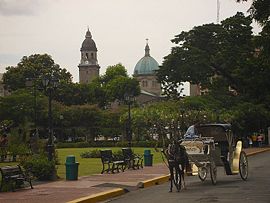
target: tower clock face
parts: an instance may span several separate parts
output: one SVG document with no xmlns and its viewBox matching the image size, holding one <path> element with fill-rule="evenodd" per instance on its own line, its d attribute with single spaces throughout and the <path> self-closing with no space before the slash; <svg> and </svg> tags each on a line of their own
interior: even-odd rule
<svg viewBox="0 0 270 203">
<path fill-rule="evenodd" d="M 86 59 L 85 64 L 89 64 L 89 60 L 88 62 Z"/>
</svg>

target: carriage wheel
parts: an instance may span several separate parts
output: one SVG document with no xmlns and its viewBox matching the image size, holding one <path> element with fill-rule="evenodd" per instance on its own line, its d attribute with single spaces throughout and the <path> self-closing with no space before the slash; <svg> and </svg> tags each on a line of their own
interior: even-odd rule
<svg viewBox="0 0 270 203">
<path fill-rule="evenodd" d="M 242 150 L 240 154 L 239 165 L 239 169 L 240 175 L 243 180 L 247 180 L 248 174 L 248 161 L 246 153 L 243 151 Z"/>
<path fill-rule="evenodd" d="M 175 166 L 173 169 L 173 180 L 174 184 L 176 187 L 177 191 L 180 191 L 181 187 L 181 176 L 178 170 L 176 170 Z"/>
<path fill-rule="evenodd" d="M 210 172 L 212 184 L 215 185 L 217 182 L 217 168 L 215 163 L 214 160 L 211 160 L 210 165 Z"/>
<path fill-rule="evenodd" d="M 199 167 L 198 171 L 198 175 L 201 181 L 204 181 L 206 179 L 207 175 L 207 168 L 204 166 L 200 167 Z"/>
</svg>

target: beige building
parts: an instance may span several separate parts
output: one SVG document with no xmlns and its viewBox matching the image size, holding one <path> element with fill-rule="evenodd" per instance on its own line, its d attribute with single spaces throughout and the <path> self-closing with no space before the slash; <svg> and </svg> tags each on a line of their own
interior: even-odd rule
<svg viewBox="0 0 270 203">
<path fill-rule="evenodd" d="M 99 76 L 99 72 L 100 66 L 98 65 L 97 54 L 97 50 L 96 45 L 89 30 L 89 28 L 86 33 L 85 38 L 83 42 L 80 50 L 81 52 L 81 58 L 79 66 L 78 64 L 79 72 L 79 83 L 83 84 L 87 84 L 91 82 L 91 81 Z"/>
</svg>

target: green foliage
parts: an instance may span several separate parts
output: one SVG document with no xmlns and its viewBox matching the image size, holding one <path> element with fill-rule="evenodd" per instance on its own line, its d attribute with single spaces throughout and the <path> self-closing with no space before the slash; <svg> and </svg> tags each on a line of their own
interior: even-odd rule
<svg viewBox="0 0 270 203">
<path fill-rule="evenodd" d="M 118 77 L 122 76 L 123 77 L 128 77 L 127 72 L 127 71 L 124 66 L 120 63 L 117 64 L 112 66 L 108 66 L 104 75 L 100 77 L 101 82 L 106 84 L 107 83 L 112 80 L 113 80 Z"/>
<path fill-rule="evenodd" d="M 117 142 L 109 141 L 97 141 L 95 142 L 86 142 L 68 143 L 57 143 L 57 147 L 58 149 L 65 148 L 78 148 L 95 147 L 126 147 L 128 146 L 128 142 L 126 141 Z M 149 140 L 145 141 L 133 141 L 132 144 L 133 147 L 149 147 L 162 146 L 162 143 L 154 140 Z"/>
<path fill-rule="evenodd" d="M 61 143 L 62 142 L 57 143 L 57 148 L 77 148 L 94 147 L 110 147 L 115 145 L 115 142 L 111 141 L 93 141 L 89 142 L 77 142 Z"/>
<path fill-rule="evenodd" d="M 102 117 L 100 125 L 101 127 L 101 135 L 102 135 L 107 138 L 113 138 L 117 136 L 122 134 L 122 129 L 123 127 L 121 123 L 120 122 L 120 117 L 122 113 L 120 108 L 120 110 L 111 111 L 109 110 L 104 110 L 102 113 Z"/>
<path fill-rule="evenodd" d="M 6 68 L 7 72 L 3 74 L 3 79 L 4 83 L 9 89 L 14 91 L 15 90 L 22 88 L 24 88 L 28 77 L 32 79 L 35 78 L 35 81 L 38 86 L 41 86 L 41 76 L 42 76 L 53 73 L 60 81 L 64 82 L 64 81 L 68 83 L 71 82 L 71 74 L 65 69 L 61 69 L 59 65 L 54 63 L 54 61 L 50 55 L 46 54 L 33 54 L 35 55 L 25 56 L 23 57 L 16 67 L 8 67 Z"/>
<path fill-rule="evenodd" d="M 33 126 L 34 122 L 34 108 L 35 110 L 34 98 L 33 94 L 26 90 L 21 89 L 14 92 L 10 95 L 4 97 L 0 97 L 0 122 L 2 120 L 1 119 L 8 120 L 12 123 L 12 127 L 16 127 L 23 123 L 27 122 L 32 124 Z M 39 123 L 43 123 L 42 120 L 46 115 L 46 111 L 43 110 L 48 108 L 47 107 L 47 100 L 45 97 L 38 94 L 36 99 L 37 101 L 36 109 L 37 113 L 37 122 Z"/>
<path fill-rule="evenodd" d="M 54 161 L 49 161 L 46 155 L 38 154 L 30 157 L 29 158 L 24 160 L 21 164 L 26 170 L 31 172 L 38 180 L 51 180 L 55 178 L 55 176 L 56 170 Z"/>
<path fill-rule="evenodd" d="M 107 97 L 108 101 L 112 101 L 112 102 L 116 100 L 121 101 L 123 101 L 125 93 L 127 93 L 131 94 L 135 96 L 139 95 L 140 91 L 139 82 L 133 78 L 130 78 L 127 74 L 127 72 L 125 68 L 122 64 L 115 64 L 117 65 L 107 67 L 107 70 L 104 75 L 101 76 L 98 80 L 100 84 L 100 85 L 106 94 L 106 99 Z"/>
<path fill-rule="evenodd" d="M 262 25 L 266 25 L 270 20 L 269 18 L 270 14 L 270 2 L 267 0 L 253 0 L 253 2 L 249 10 L 249 11 L 254 19 L 260 23 Z M 248 1 L 246 0 L 237 0 L 237 2 L 244 1 Z"/>
<path fill-rule="evenodd" d="M 250 17 L 246 17 L 241 13 L 237 13 L 236 15 L 221 22 L 221 24 L 208 24 L 194 27 L 193 29 L 187 32 L 183 32 L 175 37 L 176 38 L 171 41 L 178 46 L 172 48 L 171 54 L 166 56 L 162 66 L 158 72 L 159 81 L 161 81 L 165 88 L 166 93 L 170 93 L 169 90 L 166 92 L 167 84 L 171 85 L 167 88 L 171 88 L 172 83 L 177 88 L 181 82 L 189 81 L 192 84 L 199 84 L 210 91 L 218 85 L 219 94 L 229 93 L 229 86 L 238 92 L 238 94 L 243 94 L 248 91 L 246 87 L 249 83 L 250 79 L 247 75 L 251 76 L 252 72 L 248 71 L 252 65 L 250 59 L 254 58 L 253 52 L 255 48 L 252 41 L 253 37 Z M 220 85 L 225 88 L 221 91 Z"/>
<path fill-rule="evenodd" d="M 106 99 L 104 90 L 102 89 L 100 85 L 97 81 L 94 81 L 89 84 L 68 83 L 62 83 L 56 90 L 55 96 L 54 98 L 58 101 L 68 106 L 73 105 L 96 104 L 97 104 L 101 107 L 104 107 L 106 103 Z"/>
<path fill-rule="evenodd" d="M 122 151 L 123 150 L 118 150 L 113 152 L 113 156 L 115 160 L 123 160 L 124 158 Z"/>
<path fill-rule="evenodd" d="M 112 102 L 113 101 L 115 100 L 124 101 L 124 96 L 127 92 L 128 93 L 131 95 L 135 96 L 139 95 L 140 90 L 139 86 L 139 82 L 135 79 L 121 76 L 119 76 L 108 82 L 105 87 L 106 89 L 106 93 Z"/>
<path fill-rule="evenodd" d="M 80 154 L 80 157 L 83 158 L 101 158 L 100 151 L 99 149 L 92 149 L 94 150 L 87 151 Z M 117 150 L 119 151 L 113 152 L 113 155 L 116 160 L 120 160 L 124 158 L 123 157 L 122 150 Z"/>
<path fill-rule="evenodd" d="M 98 149 L 95 149 L 93 150 L 81 153 L 80 156 L 83 158 L 100 158 L 101 157 L 100 152 Z"/>
<path fill-rule="evenodd" d="M 232 122 L 234 131 L 241 136 L 245 136 L 250 135 L 255 132 L 257 132 L 268 127 L 270 122 L 270 112 L 266 110 L 266 108 L 262 105 L 255 105 L 251 103 L 241 103 L 239 104 L 233 108 L 232 116 L 233 116 Z"/>
</svg>

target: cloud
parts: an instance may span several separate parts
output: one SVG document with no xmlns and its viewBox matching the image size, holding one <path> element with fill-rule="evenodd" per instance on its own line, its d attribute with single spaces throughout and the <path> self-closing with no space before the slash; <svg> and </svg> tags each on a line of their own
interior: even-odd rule
<svg viewBox="0 0 270 203">
<path fill-rule="evenodd" d="M 23 16 L 36 15 L 42 6 L 41 4 L 42 0 L 0 0 L 0 15 L 7 16 Z"/>
</svg>

